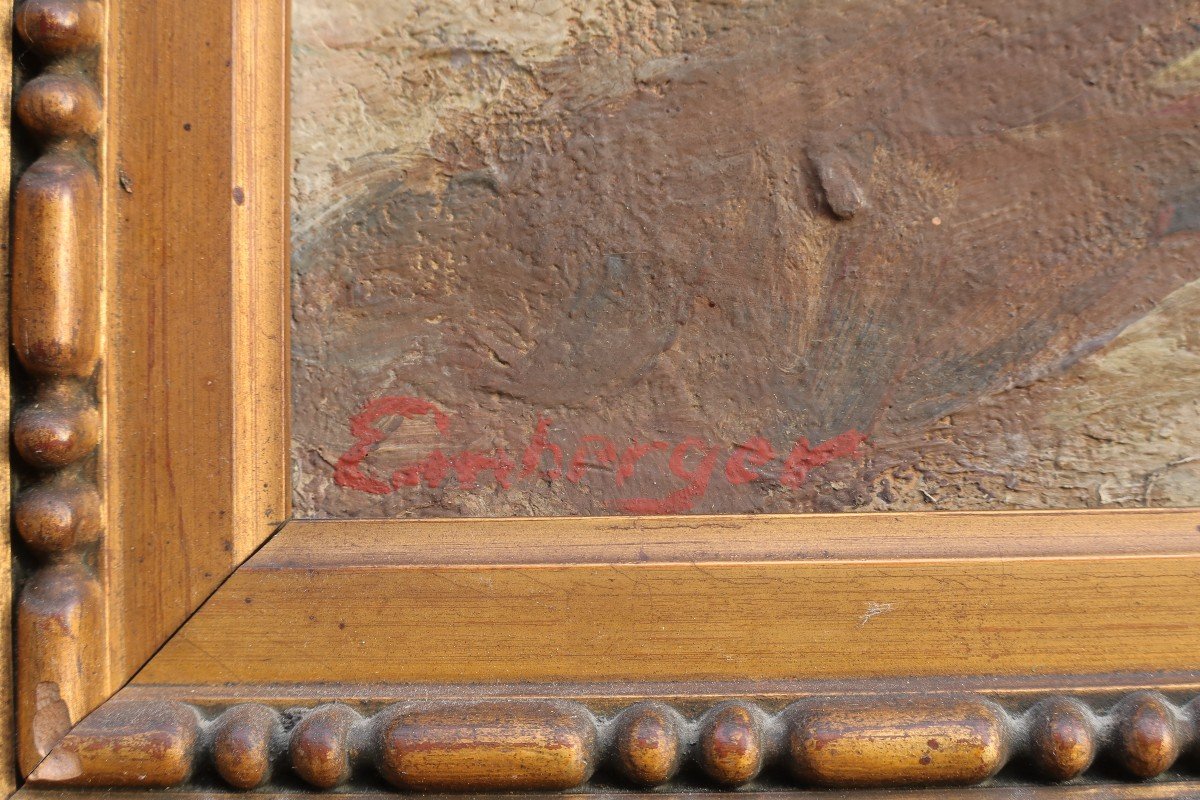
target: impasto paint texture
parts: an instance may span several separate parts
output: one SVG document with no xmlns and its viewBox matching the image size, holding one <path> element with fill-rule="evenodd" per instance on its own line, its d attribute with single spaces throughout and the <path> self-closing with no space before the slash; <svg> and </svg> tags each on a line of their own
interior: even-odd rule
<svg viewBox="0 0 1200 800">
<path fill-rule="evenodd" d="M 470 516 L 1183 506 L 1200 499 L 1200 0 L 951 0 L 338 0 L 294 0 L 294 501 L 300 516 Z"/>
</svg>

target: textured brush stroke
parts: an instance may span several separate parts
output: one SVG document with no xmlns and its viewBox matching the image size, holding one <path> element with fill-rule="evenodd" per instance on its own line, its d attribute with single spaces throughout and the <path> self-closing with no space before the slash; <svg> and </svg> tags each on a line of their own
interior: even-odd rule
<svg viewBox="0 0 1200 800">
<path fill-rule="evenodd" d="M 577 481 L 422 486 L 374 495 L 335 484 L 335 464 L 354 444 L 349 421 L 375 398 L 420 397 L 456 419 L 450 441 L 428 420 L 396 420 L 367 458 L 383 477 L 437 449 L 487 452 L 524 445 L 539 418 L 553 419 L 546 436 L 570 450 L 588 434 L 618 443 L 691 440 L 726 450 L 757 436 L 779 448 L 861 430 L 868 439 L 853 455 L 816 466 L 801 486 L 713 479 L 685 510 L 714 512 L 1195 504 L 1200 497 L 1196 395 L 1196 292 L 1200 271 L 1200 134 L 1199 3 L 1146 0 L 1035 2 L 603 2 L 397 4 L 357 0 L 340 27 L 298 0 L 294 391 L 297 509 L 314 516 L 586 514 L 636 509 L 630 498 L 662 498 L 681 488 L 666 451 L 651 453 L 623 486 L 602 462 Z"/>
</svg>

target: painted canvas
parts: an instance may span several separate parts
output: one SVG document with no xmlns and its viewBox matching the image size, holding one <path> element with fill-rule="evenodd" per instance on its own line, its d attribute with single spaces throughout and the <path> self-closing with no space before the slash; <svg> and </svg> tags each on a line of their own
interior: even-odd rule
<svg viewBox="0 0 1200 800">
<path fill-rule="evenodd" d="M 299 516 L 368 517 L 871 511 L 1186 506 L 1200 501 L 1200 0 L 336 0 L 294 0 L 293 139 L 294 418 L 295 502 Z"/>
</svg>

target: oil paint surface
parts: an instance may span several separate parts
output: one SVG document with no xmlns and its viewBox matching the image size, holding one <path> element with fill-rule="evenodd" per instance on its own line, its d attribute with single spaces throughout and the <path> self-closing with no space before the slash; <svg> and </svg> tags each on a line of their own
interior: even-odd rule
<svg viewBox="0 0 1200 800">
<path fill-rule="evenodd" d="M 296 514 L 311 517 L 472 516 L 1185 506 L 1200 504 L 1200 28 L 1200 1 L 1151 0 L 1031 2 L 880 0 L 294 0 L 293 385 Z"/>
</svg>

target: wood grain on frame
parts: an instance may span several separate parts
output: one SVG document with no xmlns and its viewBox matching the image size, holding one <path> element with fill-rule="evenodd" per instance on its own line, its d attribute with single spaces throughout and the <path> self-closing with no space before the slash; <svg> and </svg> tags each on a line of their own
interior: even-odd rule
<svg viewBox="0 0 1200 800">
<path fill-rule="evenodd" d="M 283 245 L 286 228 L 286 3 L 239 0 L 200 3 L 116 1 L 111 8 L 110 135 L 103 179 L 112 194 L 107 223 L 109 233 L 107 474 L 115 608 L 110 623 L 121 646 L 113 680 L 125 680 L 197 606 L 288 514 L 286 467 L 286 281 Z"/>
<path fill-rule="evenodd" d="M 1200 614 L 1192 600 L 1200 573 L 1200 536 L 1194 513 L 1075 514 L 913 515 L 914 528 L 877 536 L 878 552 L 864 553 L 867 538 L 887 525 L 878 515 L 765 520 L 777 532 L 771 546 L 730 531 L 752 519 L 704 518 L 644 524 L 590 519 L 392 523 L 347 526 L 318 522 L 291 522 L 208 601 L 138 675 L 138 684 L 362 682 L 436 683 L 640 680 L 644 681 L 838 679 L 951 675 L 1036 675 L 1194 669 L 1200 640 Z M 1052 533 L 1057 523 L 1076 534 L 1059 545 Z M 1020 537 L 1026 525 L 1047 533 L 1038 542 Z M 561 543 L 575 539 L 594 543 L 575 554 Z M 938 553 L 951 530 L 959 542 L 954 548 Z M 447 544 L 468 537 L 473 543 L 459 550 Z M 1107 527 L 1123 517 L 1125 532 Z"/>
<path fill-rule="evenodd" d="M 27 773 L 69 728 L 122 684 L 187 616 L 289 513 L 287 482 L 286 92 L 287 4 L 239 0 L 202 4 L 110 0 L 26 0 L 17 4 L 15 26 L 27 51 L 20 62 L 29 74 L 15 107 L 37 157 L 25 170 L 14 196 L 12 326 L 22 403 L 14 417 L 13 445 L 22 481 L 12 509 L 26 567 L 17 616 L 17 708 L 21 768 Z"/>
</svg>

